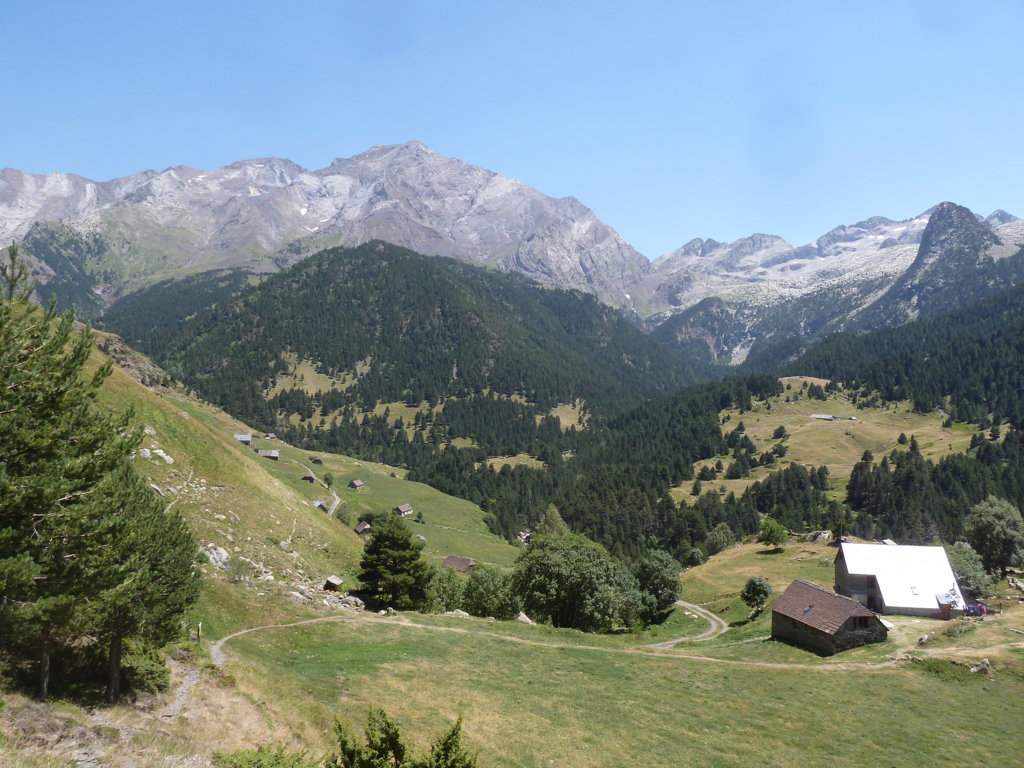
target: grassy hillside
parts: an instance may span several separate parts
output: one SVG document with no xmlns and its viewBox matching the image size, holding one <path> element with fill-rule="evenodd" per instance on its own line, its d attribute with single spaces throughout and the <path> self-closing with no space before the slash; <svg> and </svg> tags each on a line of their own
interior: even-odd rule
<svg viewBox="0 0 1024 768">
<path fill-rule="evenodd" d="M 1024 655 L 1007 627 L 1019 627 L 1024 613 L 1016 606 L 956 638 L 946 633 L 958 624 L 900 617 L 888 642 L 825 658 L 771 640 L 768 613 L 751 622 L 736 594 L 750 574 L 765 574 L 777 592 L 798 575 L 828 585 L 832 577 L 833 547 L 790 542 L 780 554 L 766 555 L 758 544 L 737 545 L 683 575 L 685 598 L 703 602 L 732 625 L 726 633 L 714 639 L 664 650 L 648 646 L 665 638 L 665 630 L 601 637 L 547 627 L 413 614 L 349 617 L 333 622 L 270 629 L 241 636 L 229 644 L 229 670 L 273 723 L 288 723 L 294 742 L 317 750 L 329 746 L 325 735 L 334 716 L 358 725 L 368 707 L 381 706 L 396 715 L 418 746 L 456 717 L 464 716 L 466 741 L 481 754 L 481 765 L 538 767 L 551 765 L 600 766 L 756 765 L 793 766 L 828 763 L 839 766 L 872 765 L 882 753 L 888 766 L 946 764 L 1005 765 L 1016 741 L 1016 723 L 1024 712 Z M 976 662 L 984 655 L 996 666 L 991 677 L 972 676 L 945 660 Z M 668 636 L 697 634 L 704 626 L 677 609 Z M 889 657 L 905 651 L 939 660 L 928 664 L 892 661 Z M 915 639 L 926 632 L 939 638 L 920 648 Z M 935 722 L 943 722 L 941 739 L 935 738 Z"/>
<path fill-rule="evenodd" d="M 116 411 L 130 404 L 146 431 L 137 464 L 145 477 L 185 515 L 202 547 L 223 547 L 231 557 L 227 571 L 220 571 L 209 563 L 203 566 L 208 578 L 203 600 L 193 620 L 204 622 L 204 631 L 214 634 L 241 626 L 258 616 L 280 618 L 306 614 L 280 597 L 297 584 L 314 586 L 333 573 L 344 577 L 346 585 L 355 585 L 362 542 L 351 529 L 365 511 L 382 512 L 408 502 L 424 516 L 423 524 L 409 523 L 414 532 L 426 538 L 424 555 L 437 562 L 451 553 L 508 566 L 519 550 L 488 531 L 483 511 L 471 503 L 442 494 L 427 486 L 403 480 L 401 470 L 333 454 L 310 454 L 279 441 L 256 438 L 248 449 L 232 437 L 252 430 L 215 407 L 169 388 L 145 388 L 122 368 L 116 367 L 100 393 L 99 406 Z M 161 380 L 142 358 L 122 349 L 118 356 L 140 379 Z M 255 449 L 272 448 L 281 451 L 278 462 L 256 456 Z M 337 496 L 336 515 L 329 515 L 313 506 L 317 500 L 334 507 Z M 366 484 L 358 492 L 346 486 L 356 477 Z M 307 470 L 314 470 L 315 484 L 301 480 Z M 328 472 L 334 476 L 333 491 L 323 481 Z M 323 464 L 310 461 L 315 455 Z"/>
<path fill-rule="evenodd" d="M 963 453 L 969 448 L 972 431 L 969 425 L 957 424 L 943 428 L 944 417 L 936 413 L 924 414 L 914 412 L 911 402 L 898 402 L 885 407 L 859 408 L 845 391 L 829 393 L 826 401 L 809 398 L 803 385 L 813 383 L 823 387 L 829 381 L 812 377 L 794 376 L 782 379 L 786 386 L 785 392 L 764 402 L 755 400 L 750 410 L 741 413 L 735 408 L 720 411 L 723 431 L 732 430 L 741 422 L 760 453 L 783 441 L 787 449 L 786 456 L 774 465 L 755 468 L 748 477 L 734 480 L 720 479 L 705 484 L 704 490 L 724 486 L 727 492 L 741 493 L 747 486 L 790 463 L 828 467 L 835 497 L 842 498 L 854 464 L 860 460 L 865 451 L 871 451 L 878 462 L 884 454 L 903 447 L 898 442 L 899 434 L 916 437 L 924 457 L 935 460 L 951 453 Z M 692 483 L 686 483 L 673 490 L 675 499 L 691 498 Z M 726 453 L 694 464 L 696 469 L 719 460 L 727 467 L 731 459 Z M 784 427 L 788 437 L 781 441 L 771 436 L 780 425 Z M 835 420 L 829 421 L 813 418 L 812 414 L 833 415 Z"/>
</svg>

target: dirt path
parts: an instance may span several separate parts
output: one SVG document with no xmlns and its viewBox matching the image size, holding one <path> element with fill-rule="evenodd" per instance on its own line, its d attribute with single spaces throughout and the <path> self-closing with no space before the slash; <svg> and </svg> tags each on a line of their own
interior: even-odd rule
<svg viewBox="0 0 1024 768">
<path fill-rule="evenodd" d="M 218 667 L 223 667 L 226 662 L 226 655 L 223 649 L 225 643 L 237 637 L 253 632 L 264 630 L 280 628 L 286 628 L 309 624 L 337 621 L 350 620 L 355 617 L 339 615 L 297 621 L 283 624 L 262 625 L 241 630 L 226 636 L 217 641 L 210 646 L 211 661 Z"/>
<path fill-rule="evenodd" d="M 659 649 L 670 649 L 681 643 L 688 642 L 696 642 L 715 638 L 727 631 L 729 627 L 725 621 L 716 615 L 698 605 L 678 600 L 675 604 L 708 621 L 710 625 L 708 629 L 696 635 L 681 637 L 648 645 L 647 647 Z"/>
<path fill-rule="evenodd" d="M 192 690 L 199 681 L 200 676 L 198 668 L 189 667 L 174 659 L 168 659 L 168 664 L 172 671 L 182 677 L 181 682 L 175 691 L 172 700 L 155 715 L 161 719 L 174 719 L 181 715 Z"/>
<path fill-rule="evenodd" d="M 690 653 L 681 653 L 661 644 L 633 647 L 614 647 L 538 640 L 465 627 L 441 626 L 421 624 L 400 616 L 380 617 L 373 614 L 350 614 L 308 619 L 289 623 L 257 626 L 238 631 L 219 640 L 211 646 L 211 660 L 219 667 L 223 667 L 227 659 L 222 646 L 232 639 L 252 632 L 288 628 L 312 624 L 343 621 L 380 623 L 425 631 L 470 634 L 518 644 L 549 649 L 569 649 L 695 661 L 699 662 L 773 669 L 878 671 L 893 668 L 897 662 L 893 660 L 875 663 L 842 663 L 818 665 L 792 662 L 767 662 L 720 658 Z M 720 629 L 715 627 L 711 631 L 721 635 Z M 700 636 L 691 636 L 681 640 L 692 640 Z M 665 642 L 678 643 L 679 639 Z"/>
</svg>

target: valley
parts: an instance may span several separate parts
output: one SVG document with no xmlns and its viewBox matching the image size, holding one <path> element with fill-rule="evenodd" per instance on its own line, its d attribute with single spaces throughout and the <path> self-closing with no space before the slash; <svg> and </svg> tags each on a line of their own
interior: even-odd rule
<svg viewBox="0 0 1024 768">
<path fill-rule="evenodd" d="M 770 639 L 769 611 L 751 620 L 737 593 L 750 574 L 764 575 L 777 593 L 794 577 L 830 584 L 835 547 L 791 537 L 777 554 L 754 542 L 735 544 L 682 574 L 682 599 L 700 604 L 728 628 L 707 641 L 708 621 L 681 605 L 647 630 L 598 635 L 547 626 L 409 612 L 386 616 L 325 606 L 319 589 L 326 574 L 338 574 L 354 589 L 361 543 L 350 526 L 361 515 L 410 502 L 425 518 L 409 527 L 425 538 L 424 556 L 435 563 L 450 553 L 508 566 L 521 550 L 489 532 L 481 509 L 402 478 L 403 470 L 256 437 L 248 448 L 233 437 L 252 430 L 221 411 L 174 388 L 142 385 L 117 366 L 101 391 L 100 407 L 117 410 L 130 401 L 147 432 L 136 464 L 169 503 L 183 510 L 205 553 L 219 547 L 229 554 L 225 569 L 205 562 L 202 598 L 186 618 L 191 633 L 201 621 L 202 637 L 173 644 L 173 687 L 168 693 L 98 711 L 67 701 L 50 709 L 16 693 L 4 693 L 0 755 L 13 768 L 61 768 L 86 765 L 204 766 L 211 752 L 274 742 L 316 754 L 330 747 L 330 723 L 336 717 L 356 726 L 371 706 L 382 706 L 397 718 L 416 745 L 462 715 L 466 743 L 489 765 L 542 766 L 562 761 L 594 767 L 620 765 L 642 749 L 652 765 L 677 765 L 682 753 L 693 764 L 803 765 L 810 750 L 838 765 L 861 766 L 883 750 L 891 765 L 919 765 L 922 759 L 943 760 L 953 744 L 959 759 L 994 766 L 1013 748 L 1024 676 L 1024 642 L 1007 630 L 1021 626 L 1024 610 L 1004 585 L 993 603 L 1001 612 L 955 636 L 944 622 L 898 617 L 889 641 L 825 659 Z M 743 411 L 724 411 L 723 431 L 742 418 L 759 447 L 779 423 L 786 427 L 794 461 L 828 452 L 839 428 L 860 427 L 856 444 L 832 455 L 837 485 L 856 451 L 896 449 L 899 430 L 915 435 L 932 458 L 963 447 L 971 432 L 944 428 L 903 405 L 856 409 L 834 392 L 827 401 L 789 397 L 817 379 L 789 378 L 779 395 Z M 972 665 L 987 657 L 995 670 L 985 679 L 912 661 L 893 661 L 902 654 Z M 950 700 L 972 717 L 947 723 L 942 741 L 930 738 L 930 723 L 945 717 Z M 856 422 L 808 420 L 808 409 L 858 417 Z M 150 381 L 154 368 L 137 356 L 125 366 Z M 340 500 L 334 518 L 312 505 L 333 496 Z M 253 451 L 271 446 L 281 454 L 277 461 L 261 458 Z M 938 639 L 918 647 L 916 637 L 927 632 Z M 366 483 L 358 492 L 346 487 L 353 478 Z M 309 468 L 317 475 L 314 484 L 300 479 Z"/>
</svg>

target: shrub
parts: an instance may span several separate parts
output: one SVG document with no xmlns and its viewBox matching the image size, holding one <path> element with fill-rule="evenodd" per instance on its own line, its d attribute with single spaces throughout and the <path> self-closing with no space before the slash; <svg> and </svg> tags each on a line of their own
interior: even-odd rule
<svg viewBox="0 0 1024 768">
<path fill-rule="evenodd" d="M 511 619 L 519 612 L 519 602 L 511 590 L 510 574 L 495 566 L 481 564 L 475 567 L 466 584 L 463 596 L 463 609 L 473 615 L 483 617 L 493 617 L 497 619 Z"/>
<path fill-rule="evenodd" d="M 428 593 L 427 610 L 431 612 L 441 612 L 450 611 L 462 608 L 466 586 L 466 578 L 453 569 L 444 567 L 434 567 L 428 585 Z"/>
</svg>

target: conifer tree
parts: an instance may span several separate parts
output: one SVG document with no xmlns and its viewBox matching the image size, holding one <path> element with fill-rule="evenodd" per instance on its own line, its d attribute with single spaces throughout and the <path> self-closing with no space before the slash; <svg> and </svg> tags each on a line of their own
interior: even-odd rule
<svg viewBox="0 0 1024 768">
<path fill-rule="evenodd" d="M 168 634 L 154 629 L 176 624 L 181 611 L 195 598 L 194 543 L 177 515 L 165 514 L 129 463 L 142 432 L 131 424 L 131 413 L 109 418 L 92 408 L 96 391 L 110 371 L 109 361 L 88 379 L 82 375 L 94 343 L 90 329 L 73 336 L 74 315 L 70 312 L 57 319 L 53 304 L 43 310 L 30 303 L 31 284 L 13 243 L 0 270 L 0 421 L 0 597 L 0 647 L 17 657 L 36 656 L 38 696 L 48 696 L 53 652 L 87 635 L 102 633 L 112 605 L 129 606 L 137 618 L 118 631 L 116 661 L 120 666 L 120 640 L 131 634 L 165 642 Z M 163 593 L 145 599 L 146 590 L 162 583 Z M 120 689 L 116 683 L 107 690 L 115 698 Z M 176 599 L 171 593 L 184 585 L 184 590 Z"/>
<path fill-rule="evenodd" d="M 419 557 L 424 543 L 415 540 L 406 525 L 397 516 L 390 516 L 374 526 L 372 537 L 366 545 L 360 564 L 360 580 L 374 598 L 386 606 L 402 609 L 416 608 L 425 602 L 430 573 L 427 563 Z"/>
</svg>

